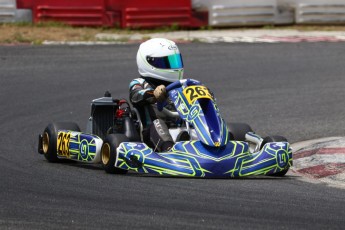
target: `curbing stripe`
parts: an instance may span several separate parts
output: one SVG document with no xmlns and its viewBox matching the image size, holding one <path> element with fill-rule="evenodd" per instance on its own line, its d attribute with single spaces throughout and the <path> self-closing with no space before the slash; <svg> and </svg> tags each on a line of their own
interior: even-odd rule
<svg viewBox="0 0 345 230">
<path fill-rule="evenodd" d="M 304 168 L 296 171 L 303 174 L 307 174 L 315 178 L 322 178 L 339 174 L 344 172 L 345 170 L 345 163 L 329 163 L 331 164 L 323 165 L 319 165 L 307 168 Z"/>
<path fill-rule="evenodd" d="M 297 174 L 295 175 L 301 176 L 300 179 L 305 181 L 314 183 L 317 182 L 325 183 L 328 185 L 345 189 L 345 137 L 331 137 L 327 138 L 317 139 L 292 144 L 292 148 L 295 150 L 293 155 L 294 165 L 292 168 L 290 175 Z"/>
<path fill-rule="evenodd" d="M 320 149 L 316 149 L 305 151 L 299 152 L 294 155 L 294 160 L 296 160 L 302 158 L 311 156 L 315 154 L 322 154 L 320 155 L 327 154 L 345 154 L 345 148 L 322 148 Z"/>
</svg>

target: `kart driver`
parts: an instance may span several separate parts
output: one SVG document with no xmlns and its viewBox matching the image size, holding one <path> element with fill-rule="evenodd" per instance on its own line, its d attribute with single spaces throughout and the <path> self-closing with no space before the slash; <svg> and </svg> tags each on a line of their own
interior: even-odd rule
<svg viewBox="0 0 345 230">
<path fill-rule="evenodd" d="M 143 133 L 144 142 L 153 148 L 161 152 L 169 150 L 174 144 L 172 136 L 170 135 L 168 127 L 166 123 L 166 118 L 162 114 L 158 112 L 156 103 L 159 102 L 167 104 L 165 108 L 172 110 L 176 110 L 173 104 L 167 97 L 166 86 L 173 82 L 182 79 L 184 71 L 182 57 L 177 45 L 172 41 L 161 38 L 154 38 L 142 43 L 139 48 L 136 59 L 140 77 L 131 81 L 129 87 L 130 100 L 134 107 L 139 111 L 141 120 L 144 128 Z M 189 135 L 185 130 L 176 138 L 179 140 L 189 140 Z"/>
</svg>

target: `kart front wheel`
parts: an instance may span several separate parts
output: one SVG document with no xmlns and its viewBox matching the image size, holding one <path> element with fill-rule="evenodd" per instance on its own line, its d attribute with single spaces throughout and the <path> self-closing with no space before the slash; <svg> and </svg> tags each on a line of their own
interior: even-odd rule
<svg viewBox="0 0 345 230">
<path fill-rule="evenodd" d="M 288 142 L 286 138 L 282 136 L 268 136 L 264 138 L 260 148 L 261 150 L 265 145 L 265 144 L 273 142 Z M 271 176 L 281 177 L 286 176 L 284 175 L 288 172 L 289 168 L 288 166 L 287 168 L 281 171 L 270 175 Z"/>
<path fill-rule="evenodd" d="M 251 132 L 253 132 L 252 128 L 247 124 L 245 123 L 228 123 L 229 133 L 230 136 L 230 140 L 243 141 L 247 140 L 245 138 L 246 133 Z"/>
<path fill-rule="evenodd" d="M 103 143 L 101 151 L 101 163 L 104 169 L 107 173 L 116 174 L 123 174 L 127 173 L 127 170 L 122 169 L 118 168 L 115 167 L 116 156 L 117 156 L 116 150 L 119 145 L 123 142 L 126 142 L 130 140 L 123 134 L 110 134 L 108 135 L 107 135 Z"/>
<path fill-rule="evenodd" d="M 60 160 L 57 156 L 57 140 L 58 130 L 70 130 L 80 132 L 80 128 L 79 127 L 76 123 L 70 122 L 57 122 L 55 123 L 50 123 L 45 129 L 42 135 L 41 148 L 44 155 L 46 159 L 50 162 L 57 162 Z"/>
</svg>

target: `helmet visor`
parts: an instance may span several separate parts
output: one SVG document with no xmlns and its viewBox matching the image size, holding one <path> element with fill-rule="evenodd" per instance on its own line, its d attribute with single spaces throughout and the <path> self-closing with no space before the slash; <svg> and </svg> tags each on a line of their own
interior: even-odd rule
<svg viewBox="0 0 345 230">
<path fill-rule="evenodd" d="M 157 68 L 164 69 L 178 69 L 183 68 L 183 63 L 181 54 L 174 54 L 172 55 L 171 55 L 163 57 L 151 57 L 147 56 L 147 62 L 151 65 Z"/>
</svg>

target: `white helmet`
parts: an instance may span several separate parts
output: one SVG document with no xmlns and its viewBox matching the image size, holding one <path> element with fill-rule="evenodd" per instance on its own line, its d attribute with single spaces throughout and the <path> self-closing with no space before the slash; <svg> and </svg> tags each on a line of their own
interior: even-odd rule
<svg viewBox="0 0 345 230">
<path fill-rule="evenodd" d="M 161 80 L 168 82 L 174 82 L 183 78 L 183 71 L 184 73 L 182 57 L 177 46 L 174 42 L 167 39 L 161 38 L 153 38 L 141 44 L 137 53 L 137 63 L 139 74 L 143 77 L 151 78 Z"/>
</svg>

